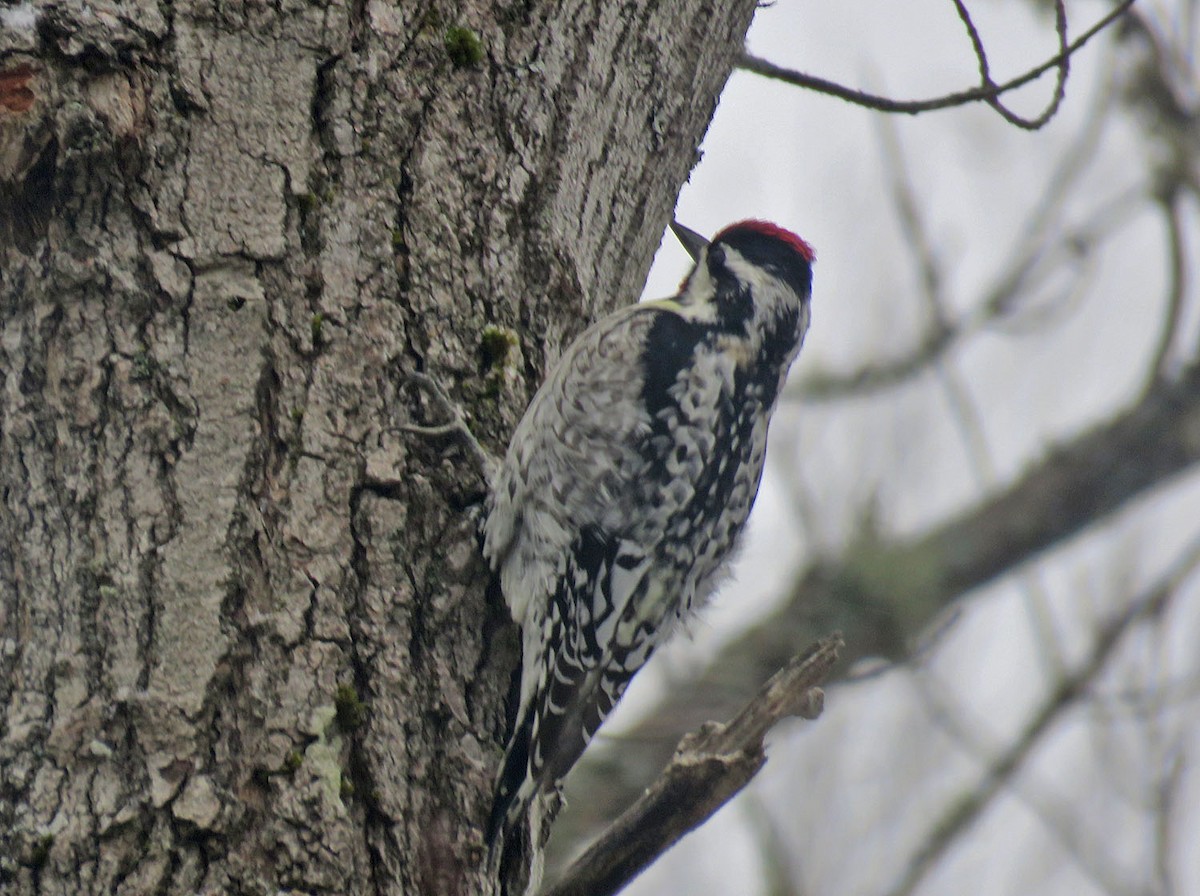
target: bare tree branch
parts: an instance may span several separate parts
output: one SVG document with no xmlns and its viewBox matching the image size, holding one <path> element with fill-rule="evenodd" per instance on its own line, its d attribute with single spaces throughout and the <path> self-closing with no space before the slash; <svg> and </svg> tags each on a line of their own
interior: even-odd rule
<svg viewBox="0 0 1200 896">
<path fill-rule="evenodd" d="M 1167 760 L 1167 765 L 1162 774 L 1155 795 L 1154 875 L 1156 891 L 1164 896 L 1170 896 L 1178 891 L 1171 859 L 1174 843 L 1179 834 L 1177 812 L 1179 808 L 1179 795 L 1183 792 L 1181 784 L 1186 768 L 1182 751 L 1173 751 Z"/>
<path fill-rule="evenodd" d="M 744 51 L 738 67 L 759 75 L 836 97 L 866 108 L 890 113 L 913 114 L 960 106 L 975 102 L 986 102 L 1007 120 L 1021 128 L 1036 129 L 1044 125 L 1057 110 L 1061 97 L 1069 58 L 1129 9 L 1136 0 L 1124 0 L 1072 43 L 1065 43 L 1066 29 L 1065 13 L 1061 3 L 1056 3 L 1056 27 L 1060 40 L 1060 52 L 1041 64 L 1002 84 L 996 84 L 990 77 L 986 56 L 982 52 L 982 43 L 968 16 L 963 20 L 967 23 L 981 71 L 981 84 L 974 88 L 926 100 L 902 101 L 876 95 L 845 86 L 829 80 L 788 69 Z M 1033 119 L 1025 119 L 1012 113 L 999 103 L 1000 96 L 1034 81 L 1052 69 L 1058 69 L 1055 97 L 1045 112 Z M 962 17 L 965 11 L 961 3 L 955 0 Z"/>
<path fill-rule="evenodd" d="M 1042 184 L 1036 208 L 1015 232 L 1020 235 L 1009 251 L 1009 261 L 997 266 L 998 276 L 982 289 L 967 311 L 951 312 L 945 296 L 945 275 L 925 224 L 897 134 L 880 118 L 881 145 L 892 194 L 892 206 L 917 268 L 918 282 L 935 304 L 914 343 L 895 355 L 868 361 L 849 371 L 815 368 L 788 383 L 786 398 L 790 401 L 831 401 L 851 396 L 857 397 L 903 385 L 945 359 L 956 348 L 985 329 L 1003 327 L 1010 333 L 1045 324 L 1048 316 L 1063 306 L 1061 299 L 1049 307 L 1029 308 L 1034 295 L 1067 266 L 1073 290 L 1089 282 L 1076 271 L 1090 264 L 1101 244 L 1142 211 L 1146 186 L 1139 184 L 1077 216 L 1083 222 L 1072 227 L 1064 221 L 1067 196 L 1094 158 L 1114 106 L 1111 89 L 1098 90 L 1086 122 Z"/>
<path fill-rule="evenodd" d="M 1089 277 L 1101 243 L 1136 216 L 1143 207 L 1135 202 L 1143 196 L 1140 185 L 1098 206 L 1083 225 L 1066 233 L 1050 244 L 1036 241 L 1026 228 L 1022 238 L 1029 251 L 1018 251 L 1012 265 L 1004 268 L 1004 274 L 969 311 L 926 326 L 914 344 L 895 356 L 866 362 L 848 371 L 817 368 L 786 388 L 785 398 L 789 401 L 829 402 L 848 397 L 860 397 L 900 386 L 923 374 L 958 346 L 987 328 L 1003 328 L 1008 332 L 1026 331 L 1045 324 L 1065 308 L 1074 307 L 1091 283 Z M 1065 293 L 1040 307 L 1030 307 L 1030 298 L 1062 269 L 1062 265 L 1073 265 L 1075 269 Z"/>
<path fill-rule="evenodd" d="M 1104 823 L 1094 824 L 1094 816 L 1080 818 L 1077 792 L 1063 791 L 1060 779 L 1028 766 L 1021 775 L 1011 777 L 1006 783 L 1004 794 L 1020 802 L 1040 823 L 1063 850 L 1064 862 L 1071 861 L 1079 872 L 1095 885 L 1098 892 L 1144 896 L 1145 891 L 1129 881 L 1127 871 L 1104 846 L 1107 839 Z M 978 761 L 981 769 L 994 768 L 1000 756 L 1009 749 L 1013 735 L 1003 735 L 1009 743 L 1000 742 L 1000 732 L 990 730 L 991 713 L 979 706 L 971 693 L 956 696 L 937 674 L 917 663 L 913 665 L 912 680 L 931 723 Z M 1065 662 L 1047 683 L 1057 683 L 1070 673 L 1071 665 Z M 1088 696 L 1088 709 L 1093 710 L 1105 699 L 1097 697 L 1094 690 Z M 932 825 L 928 830 L 930 835 L 943 829 Z M 965 838 L 970 828 L 964 827 L 957 832 Z M 968 784 L 959 793 L 972 789 Z M 997 789 L 991 796 L 1001 795 Z"/>
<path fill-rule="evenodd" d="M 889 892 L 889 896 L 907 896 L 913 892 L 957 840 L 984 812 L 994 796 L 1010 782 L 1044 736 L 1063 712 L 1088 694 L 1088 690 L 1105 668 L 1126 634 L 1138 624 L 1160 615 L 1185 580 L 1200 566 L 1200 541 L 1195 541 L 1161 580 L 1101 627 L 1091 651 L 1085 661 L 1074 671 L 1062 677 L 1026 726 L 1020 737 L 991 764 L 979 786 L 947 809 L 931 827 L 931 833 L 923 848 L 914 856 L 901 880 Z"/>
<path fill-rule="evenodd" d="M 1065 95 L 1065 85 L 1069 70 L 1070 51 L 1067 41 L 1067 19 L 1063 0 L 1055 0 L 1056 33 L 1059 40 L 1059 62 L 1056 66 L 1056 82 L 1053 96 L 1046 109 L 1036 118 L 1025 118 L 1011 111 L 999 100 L 999 93 L 985 101 L 1008 122 L 1023 129 L 1032 130 L 1039 129 L 1052 118 L 1057 111 Z M 984 44 L 963 0 L 953 0 L 961 20 L 968 31 L 979 66 L 981 85 L 993 88 L 997 86 L 992 78 Z"/>
<path fill-rule="evenodd" d="M 1169 261 L 1166 307 L 1162 329 L 1149 365 L 1149 374 L 1152 380 L 1166 376 L 1171 352 L 1181 325 L 1188 282 L 1188 262 L 1183 233 L 1184 223 L 1180 208 L 1182 197 L 1179 190 L 1171 189 L 1159 201 L 1165 217 Z"/>
<path fill-rule="evenodd" d="M 881 116 L 878 120 L 882 139 L 882 153 L 892 186 L 893 202 L 913 252 L 919 272 L 920 291 L 932 322 L 930 335 L 963 333 L 965 328 L 948 323 L 947 307 L 949 303 L 945 293 L 946 278 L 908 170 L 896 131 L 895 119 Z M 980 410 L 973 399 L 969 385 L 959 370 L 952 352 L 935 353 L 929 361 L 962 441 L 970 467 L 981 492 L 987 492 L 996 486 L 996 465 L 988 444 Z M 1027 609 L 1036 631 L 1040 654 L 1053 663 L 1058 656 L 1048 598 L 1035 570 L 1024 570 L 1019 577 Z M 955 1 L 981 56 L 985 60 L 982 44 L 961 0 Z M 997 314 L 1012 313 L 1017 302 L 1007 301 L 988 306 L 986 310 Z"/>
<path fill-rule="evenodd" d="M 835 664 L 844 642 L 837 633 L 812 645 L 775 674 L 728 724 L 708 723 L 682 739 L 669 765 L 651 787 L 575 862 L 555 884 L 544 891 L 544 896 L 605 896 L 616 893 L 683 836 L 701 824 L 749 783 L 766 762 L 763 740 L 767 732 L 784 716 L 816 719 L 823 709 L 823 693 L 819 687 Z"/>
</svg>

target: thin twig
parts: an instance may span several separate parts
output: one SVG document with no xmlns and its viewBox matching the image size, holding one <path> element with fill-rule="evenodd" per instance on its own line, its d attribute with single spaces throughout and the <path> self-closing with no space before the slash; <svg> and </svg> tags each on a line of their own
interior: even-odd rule
<svg viewBox="0 0 1200 896">
<path fill-rule="evenodd" d="M 1139 184 L 1111 202 L 1106 202 L 1079 216 L 1085 223 L 1068 230 L 1063 223 L 1066 196 L 1093 159 L 1113 107 L 1112 89 L 1100 89 L 1081 131 L 1062 154 L 1040 189 L 1038 205 L 1016 232 L 1022 234 L 993 282 L 984 286 L 981 296 L 965 311 L 954 312 L 945 300 L 944 275 L 937 267 L 937 257 L 919 212 L 920 206 L 895 132 L 880 118 L 882 143 L 898 221 L 908 243 L 912 245 L 921 285 L 936 296 L 938 312 L 924 325 L 915 342 L 898 355 L 876 359 L 845 372 L 815 368 L 787 388 L 787 401 L 826 402 L 874 393 L 904 385 L 948 356 L 953 349 L 985 329 L 1002 329 L 1011 336 L 1051 322 L 1061 311 L 1074 305 L 1073 299 L 1089 284 L 1083 268 L 1091 263 L 1099 244 L 1131 219 L 1146 188 Z M 1066 268 L 1071 292 L 1040 306 L 1028 307 L 1029 297 Z"/>
<path fill-rule="evenodd" d="M 1001 316 L 1007 306 L 1023 293 L 1031 292 L 1035 284 L 1032 278 L 1040 271 L 1039 260 L 1045 265 L 1051 228 L 1061 228 L 1068 196 L 1094 159 L 1115 105 L 1115 74 L 1108 70 L 1100 87 L 1095 90 L 1092 109 L 1085 117 L 1085 125 L 1061 154 L 1053 169 L 1044 180 L 1036 207 L 1021 229 L 1023 235 L 1013 255 L 999 270 L 1007 272 L 991 289 L 980 305 L 984 316 Z M 1091 230 L 1063 234 L 1054 247 L 1068 246 L 1073 256 L 1078 256 L 1082 247 L 1096 241 L 1088 239 Z M 1097 218 L 1097 213 L 1090 213 L 1083 217 L 1090 222 Z M 1143 195 L 1140 187 L 1136 194 L 1139 199 Z M 1057 265 L 1059 252 L 1052 261 Z"/>
<path fill-rule="evenodd" d="M 912 247 L 913 263 L 917 266 L 922 296 L 925 300 L 930 324 L 928 331 L 921 341 L 926 344 L 935 344 L 954 330 L 949 320 L 943 267 L 922 210 L 922 205 L 901 146 L 894 120 L 880 116 L 877 120 L 883 160 L 890 185 L 893 206 L 908 245 Z"/>
<path fill-rule="evenodd" d="M 949 322 L 945 289 L 946 278 L 918 200 L 892 119 L 879 117 L 884 161 L 888 169 L 896 211 L 914 255 L 919 272 L 922 297 L 929 310 L 932 330 L 926 338 L 944 335 L 951 337 L 962 330 Z M 994 488 L 997 473 L 981 415 L 951 352 L 943 351 L 930 356 L 929 361 L 951 411 L 950 416 L 961 436 L 971 469 L 982 492 Z M 1057 658 L 1048 598 L 1035 571 L 1022 571 L 1021 585 L 1031 617 L 1035 623 L 1043 656 Z M 990 82 L 983 44 L 961 0 L 955 1 L 980 59 L 981 76 Z M 950 346 L 951 338 L 947 338 L 946 347 Z"/>
<path fill-rule="evenodd" d="M 904 875 L 889 892 L 889 896 L 907 896 L 915 891 L 929 873 L 969 827 L 979 819 L 997 794 L 1008 785 L 1063 713 L 1084 697 L 1106 667 L 1125 637 L 1138 623 L 1154 618 L 1163 612 L 1181 587 L 1200 565 L 1200 539 L 1188 547 L 1159 582 L 1101 627 L 1088 657 L 1075 671 L 1063 676 L 1031 719 L 1019 738 L 1003 753 L 994 760 L 977 788 L 952 805 L 930 827 L 930 835 L 923 847 L 913 857 Z"/>
<path fill-rule="evenodd" d="M 1103 832 L 1094 831 L 1074 815 L 1078 810 L 1078 801 L 1062 791 L 1062 780 L 1043 774 L 1033 765 L 1010 778 L 1005 789 L 994 791 L 993 797 L 1006 796 L 1019 802 L 1042 826 L 1074 864 L 1077 870 L 1107 896 L 1144 896 L 1127 884 L 1121 866 L 1113 863 L 1111 855 L 1097 847 L 1097 840 L 1103 837 Z M 932 723 L 984 768 L 996 762 L 1003 749 L 998 743 L 999 734 L 990 728 L 988 714 L 974 711 L 971 699 L 957 699 L 944 684 L 930 676 L 914 678 L 914 682 Z M 968 827 L 958 832 L 963 838 L 970 832 Z M 1064 669 L 1054 681 L 1061 680 Z"/>
<path fill-rule="evenodd" d="M 1187 256 L 1184 245 L 1182 216 L 1180 208 L 1181 199 L 1175 191 L 1171 191 L 1159 200 L 1165 217 L 1169 258 L 1166 313 L 1161 332 L 1149 365 L 1149 380 L 1147 387 L 1167 375 L 1171 351 L 1178 334 L 1183 315 L 1184 301 L 1187 291 Z"/>
<path fill-rule="evenodd" d="M 779 670 L 728 724 L 709 723 L 684 737 L 664 772 L 552 886 L 543 891 L 543 896 L 608 896 L 617 892 L 684 835 L 704 822 L 748 783 L 766 762 L 763 737 L 781 719 L 789 715 L 815 720 L 823 708 L 823 693 L 819 687 L 835 664 L 844 641 L 838 633 L 818 641 Z"/>
<path fill-rule="evenodd" d="M 1039 65 L 1002 84 L 985 84 L 969 89 L 925 100 L 903 101 L 872 94 L 842 85 L 826 79 L 788 69 L 746 52 L 742 54 L 737 67 L 759 75 L 836 97 L 866 108 L 890 113 L 915 114 L 965 105 L 974 102 L 987 102 L 999 111 L 997 100 L 1000 96 L 1034 81 L 1052 69 L 1059 69 L 1061 78 L 1066 61 L 1100 32 L 1127 11 L 1137 0 L 1125 0 L 1075 40 L 1062 46 L 1065 36 L 1065 20 L 1060 31 L 1060 52 Z M 1058 108 L 1057 88 L 1056 99 L 1040 117 L 1027 121 L 1003 112 L 1006 118 L 1019 126 L 1034 129 L 1045 124 Z"/>
<path fill-rule="evenodd" d="M 1025 118 L 1013 112 L 1001 102 L 998 93 L 985 101 L 1006 120 L 1018 127 L 1029 130 L 1039 129 L 1053 117 L 1065 96 L 1065 85 L 1069 70 L 1069 57 L 1067 38 L 1067 19 L 1063 0 L 1055 0 L 1056 32 L 1059 41 L 1060 61 L 1056 66 L 1056 82 L 1053 97 L 1045 110 L 1036 118 Z M 997 86 L 992 78 L 984 44 L 963 0 L 954 0 L 955 7 L 968 33 L 979 67 L 981 87 L 993 89 Z"/>
</svg>

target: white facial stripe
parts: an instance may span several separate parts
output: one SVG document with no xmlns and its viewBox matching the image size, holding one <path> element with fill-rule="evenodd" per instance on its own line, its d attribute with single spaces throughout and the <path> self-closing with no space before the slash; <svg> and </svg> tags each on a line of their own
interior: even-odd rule
<svg viewBox="0 0 1200 896">
<path fill-rule="evenodd" d="M 711 300 L 715 293 L 715 285 L 708 270 L 707 262 L 708 252 L 707 248 L 701 252 L 695 269 L 687 283 L 686 289 L 679 297 L 679 314 L 687 320 L 699 322 L 710 322 L 716 319 L 716 309 Z"/>
</svg>

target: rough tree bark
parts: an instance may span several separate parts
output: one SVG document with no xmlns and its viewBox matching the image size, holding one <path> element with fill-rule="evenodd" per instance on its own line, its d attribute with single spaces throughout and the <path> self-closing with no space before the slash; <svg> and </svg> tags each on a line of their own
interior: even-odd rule
<svg viewBox="0 0 1200 896">
<path fill-rule="evenodd" d="M 467 507 L 483 493 L 483 478 L 450 445 L 421 443 L 398 429 L 433 412 L 402 372 L 427 370 L 464 405 L 482 441 L 498 452 L 551 357 L 590 318 L 634 297 L 748 26 L 756 0 L 430 4 L 60 2 L 4 9 L 0 30 L 0 881 L 5 893 L 490 893 L 481 841 L 517 645 L 503 608 L 486 595 Z"/>
</svg>

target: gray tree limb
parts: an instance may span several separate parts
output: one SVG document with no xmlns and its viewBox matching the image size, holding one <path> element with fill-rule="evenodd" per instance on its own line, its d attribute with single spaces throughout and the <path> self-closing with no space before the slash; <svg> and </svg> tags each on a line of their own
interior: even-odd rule
<svg viewBox="0 0 1200 896">
<path fill-rule="evenodd" d="M 823 693 L 819 687 L 835 665 L 844 641 L 838 633 L 815 643 L 774 674 L 759 692 L 727 724 L 707 723 L 684 737 L 663 773 L 621 817 L 569 867 L 565 874 L 543 892 L 543 896 L 607 896 L 618 892 L 646 867 L 687 833 L 699 826 L 748 784 L 767 761 L 763 741 L 768 731 L 785 716 L 797 716 L 811 720 L 817 718 L 823 709 Z"/>
<path fill-rule="evenodd" d="M 1100 626 L 1093 644 L 1082 662 L 1058 681 L 1028 720 L 1017 738 L 1000 754 L 992 758 L 977 786 L 949 805 L 943 813 L 929 824 L 929 837 L 913 856 L 904 872 L 888 892 L 888 896 L 908 896 L 917 890 L 937 863 L 983 814 L 992 801 L 1019 772 L 1054 725 L 1068 709 L 1087 697 L 1129 633 L 1145 622 L 1161 615 L 1179 595 L 1179 589 L 1200 565 L 1200 541 L 1189 546 L 1164 575 Z M 1110 892 L 1138 892 L 1132 884 L 1119 886 L 1120 873 L 1112 869 L 1101 878 Z"/>
</svg>

